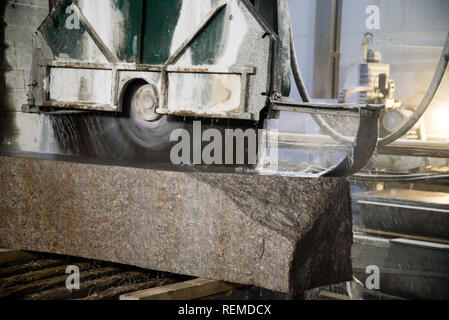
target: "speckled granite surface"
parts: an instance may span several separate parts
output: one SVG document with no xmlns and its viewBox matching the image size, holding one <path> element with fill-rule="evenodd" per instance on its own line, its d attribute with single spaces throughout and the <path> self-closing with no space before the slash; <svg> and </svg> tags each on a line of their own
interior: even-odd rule
<svg viewBox="0 0 449 320">
<path fill-rule="evenodd" d="M 352 239 L 348 183 L 343 179 L 307 179 L 220 174 L 182 173 L 37 160 L 0 157 L 0 247 L 58 253 L 134 265 L 146 268 L 258 286 L 285 293 L 298 293 L 313 287 L 345 281 L 352 277 L 350 255 Z"/>
</svg>

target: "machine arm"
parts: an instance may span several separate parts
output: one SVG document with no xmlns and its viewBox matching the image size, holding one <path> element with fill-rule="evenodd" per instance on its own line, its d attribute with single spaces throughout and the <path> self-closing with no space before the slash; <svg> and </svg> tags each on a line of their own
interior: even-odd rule
<svg viewBox="0 0 449 320">
<path fill-rule="evenodd" d="M 383 105 L 337 104 L 311 103 L 299 103 L 295 102 L 290 99 L 272 100 L 272 110 L 277 111 L 294 111 L 308 113 L 313 115 L 320 114 L 334 115 L 333 114 L 341 115 L 358 113 L 360 118 L 358 130 L 354 142 L 350 145 L 350 150 L 345 158 L 340 163 L 321 174 L 322 177 L 347 177 L 353 175 L 364 167 L 373 154 L 377 146 L 379 129 L 378 122 L 380 114 L 384 107 Z"/>
</svg>

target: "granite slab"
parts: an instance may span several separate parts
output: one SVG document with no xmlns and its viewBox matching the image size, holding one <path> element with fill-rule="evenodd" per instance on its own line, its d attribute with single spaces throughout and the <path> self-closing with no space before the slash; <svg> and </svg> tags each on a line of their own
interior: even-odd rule
<svg viewBox="0 0 449 320">
<path fill-rule="evenodd" d="M 352 234 L 352 221 L 349 197 L 349 185 L 345 179 L 317 179 L 229 174 L 193 173 L 174 172 L 8 157 L 0 157 L 0 247 L 62 254 L 121 263 L 156 270 L 257 286 L 275 291 L 296 294 L 315 287 L 342 282 L 352 278 L 351 256 Z"/>
</svg>

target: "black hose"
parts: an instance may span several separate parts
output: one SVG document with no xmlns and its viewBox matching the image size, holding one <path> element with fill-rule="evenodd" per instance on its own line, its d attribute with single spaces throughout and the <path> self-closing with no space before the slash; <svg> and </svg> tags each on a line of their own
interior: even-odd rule
<svg viewBox="0 0 449 320">
<path fill-rule="evenodd" d="M 290 34 L 291 66 L 296 85 L 301 97 L 304 103 L 308 103 L 313 102 L 306 88 L 300 69 L 296 53 L 292 28 L 292 24 L 290 20 Z M 324 130 L 335 140 L 339 142 L 349 144 L 353 142 L 353 139 L 350 139 L 342 135 L 331 127 L 331 126 L 318 115 L 311 114 L 312 117 L 317 124 Z"/>
<path fill-rule="evenodd" d="M 290 34 L 291 62 L 291 66 L 293 73 L 294 78 L 297 86 L 297 88 L 303 101 L 304 102 L 309 103 L 307 102 L 312 102 L 310 95 L 309 95 L 305 86 L 298 62 L 297 58 L 296 51 L 294 44 L 294 40 L 293 35 L 292 26 L 290 23 Z"/>
</svg>

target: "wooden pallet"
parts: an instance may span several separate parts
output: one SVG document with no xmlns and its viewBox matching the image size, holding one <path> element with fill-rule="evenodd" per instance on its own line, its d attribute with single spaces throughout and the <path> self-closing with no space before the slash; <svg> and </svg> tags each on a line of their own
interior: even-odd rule
<svg viewBox="0 0 449 320">
<path fill-rule="evenodd" d="M 226 282 L 202 279 L 194 279 L 187 281 L 168 285 L 149 289 L 127 294 L 120 296 L 120 300 L 193 300 L 224 293 L 229 292 L 237 288 L 242 287 L 241 285 L 226 283 Z"/>
<path fill-rule="evenodd" d="M 112 300 L 117 299 L 122 295 L 133 292 L 185 281 L 190 278 L 160 272 L 145 270 L 138 268 L 78 258 L 16 251 L 0 252 L 0 299 L 29 300 Z M 69 276 L 66 272 L 67 266 L 76 265 L 80 270 L 80 290 L 67 290 L 66 281 Z"/>
</svg>

